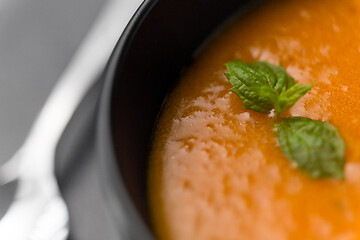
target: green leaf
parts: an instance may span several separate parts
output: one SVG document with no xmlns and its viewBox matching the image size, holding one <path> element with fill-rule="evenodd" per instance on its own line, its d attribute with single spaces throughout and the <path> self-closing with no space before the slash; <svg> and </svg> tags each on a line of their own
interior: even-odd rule
<svg viewBox="0 0 360 240">
<path fill-rule="evenodd" d="M 225 64 L 229 73 L 225 73 L 226 76 L 233 88 L 229 89 L 238 95 L 244 105 L 244 108 L 264 113 L 268 113 L 270 110 L 275 109 L 277 115 L 294 105 L 298 99 L 311 89 L 312 85 L 306 85 L 296 84 L 294 80 L 281 65 L 277 66 L 266 62 L 255 62 L 247 64 L 238 60 L 236 60 Z"/>
<path fill-rule="evenodd" d="M 331 177 L 339 179 L 344 179 L 345 151 L 345 143 L 335 127 L 329 122 L 324 122 L 302 117 L 294 117 L 292 118 L 283 118 L 278 125 L 278 140 L 283 152 L 291 162 L 295 163 L 300 168 L 313 178 L 324 178 Z"/>
<path fill-rule="evenodd" d="M 233 87 L 234 88 L 232 88 L 228 90 L 235 92 L 239 98 L 240 98 L 243 103 L 244 108 L 252 110 L 263 113 L 267 113 L 272 107 L 271 102 L 269 102 L 267 98 L 264 97 L 259 94 L 256 94 L 255 90 L 251 86 L 247 86 L 241 81 L 236 77 L 230 74 L 225 74 L 229 81 Z"/>
<path fill-rule="evenodd" d="M 249 64 L 249 66 L 253 68 L 255 70 L 260 72 L 269 79 L 270 85 L 273 88 L 278 92 L 280 93 L 284 91 L 294 85 L 295 83 L 294 79 L 291 77 L 281 65 L 277 66 L 270 63 L 264 62 L 254 62 Z"/>
<path fill-rule="evenodd" d="M 297 101 L 311 89 L 313 85 L 307 85 L 295 84 L 285 91 L 280 94 L 277 105 L 275 106 L 276 110 L 276 112 L 280 114 L 280 113 L 294 105 Z"/>
</svg>

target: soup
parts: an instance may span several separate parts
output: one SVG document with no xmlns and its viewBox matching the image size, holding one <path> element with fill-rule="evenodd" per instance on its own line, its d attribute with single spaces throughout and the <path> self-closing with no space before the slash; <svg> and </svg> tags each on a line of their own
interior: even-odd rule
<svg viewBox="0 0 360 240">
<path fill-rule="evenodd" d="M 327 0 L 275 0 L 268 1 L 260 7 L 237 20 L 224 30 L 204 49 L 192 66 L 188 69 L 167 101 L 155 130 L 149 170 L 149 195 L 151 212 L 154 228 L 159 239 L 185 240 L 280 239 L 329 239 L 340 240 L 360 239 L 360 146 L 360 108 L 358 104 L 360 97 L 360 69 L 357 64 L 360 59 L 360 17 L 360 1 L 350 0 L 343 1 Z M 337 127 L 346 144 L 345 179 L 312 179 L 291 164 L 279 147 L 273 129 L 276 118 L 273 113 L 263 114 L 242 108 L 242 103 L 236 95 L 228 90 L 231 86 L 224 75 L 226 71 L 225 62 L 240 59 L 245 62 L 264 61 L 282 65 L 300 84 L 314 83 L 312 90 L 304 96 L 281 116 L 300 116 L 330 122 Z"/>
</svg>

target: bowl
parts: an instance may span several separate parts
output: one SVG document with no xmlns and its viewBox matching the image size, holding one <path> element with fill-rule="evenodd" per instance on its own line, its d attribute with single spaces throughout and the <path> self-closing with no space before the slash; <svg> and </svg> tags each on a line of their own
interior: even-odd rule
<svg viewBox="0 0 360 240">
<path fill-rule="evenodd" d="M 153 129 L 164 100 L 184 69 L 191 64 L 198 51 L 209 38 L 234 17 L 257 5 L 261 1 L 241 0 L 193 0 L 189 1 L 169 0 L 146 0 L 140 7 L 130 22 L 119 40 L 105 71 L 104 76 L 104 81 L 97 113 L 97 138 L 96 143 L 100 168 L 107 201 L 106 205 L 113 218 L 122 240 L 137 239 L 142 240 L 155 239 L 150 227 L 148 212 L 146 183 L 148 155 L 151 143 Z"/>
</svg>

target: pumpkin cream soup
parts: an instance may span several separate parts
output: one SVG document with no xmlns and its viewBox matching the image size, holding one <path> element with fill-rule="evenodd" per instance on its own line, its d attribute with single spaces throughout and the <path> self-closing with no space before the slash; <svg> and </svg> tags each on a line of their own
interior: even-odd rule
<svg viewBox="0 0 360 240">
<path fill-rule="evenodd" d="M 171 94 L 163 110 L 154 134 L 154 140 L 150 156 L 149 179 L 149 194 L 151 214 L 155 234 L 162 240 L 265 240 L 307 239 L 346 240 L 360 239 L 360 122 L 360 66 L 360 0 L 276 0 L 268 1 L 221 32 L 202 52 Z M 287 157 L 277 136 L 275 126 L 282 120 L 297 116 L 315 120 L 319 126 L 328 120 L 346 145 L 345 156 L 346 161 L 337 177 L 316 178 L 316 174 L 310 175 Z M 245 63 L 260 61 L 282 66 L 299 84 L 305 85 L 313 84 L 311 90 L 304 94 L 295 104 L 278 115 L 272 110 L 266 114 L 243 108 L 244 104 L 235 93 L 229 90 L 232 86 L 225 75 L 228 71 L 225 64 L 237 59 Z"/>
</svg>

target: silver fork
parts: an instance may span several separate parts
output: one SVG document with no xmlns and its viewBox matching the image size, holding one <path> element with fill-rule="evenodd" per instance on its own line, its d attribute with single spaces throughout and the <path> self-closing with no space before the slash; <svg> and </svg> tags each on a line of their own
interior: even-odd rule
<svg viewBox="0 0 360 240">
<path fill-rule="evenodd" d="M 24 143 L 9 161 L 0 168 L 0 186 L 18 179 L 18 186 L 13 202 L 0 222 L 0 239 L 13 240 L 63 240 L 67 238 L 69 230 L 68 223 L 69 218 L 67 207 L 60 194 L 54 174 L 54 155 L 56 146 L 63 131 L 84 95 L 93 84 L 103 69 L 120 35 L 142 0 L 108 0 L 98 18 L 55 86 L 37 117 Z"/>
</svg>

